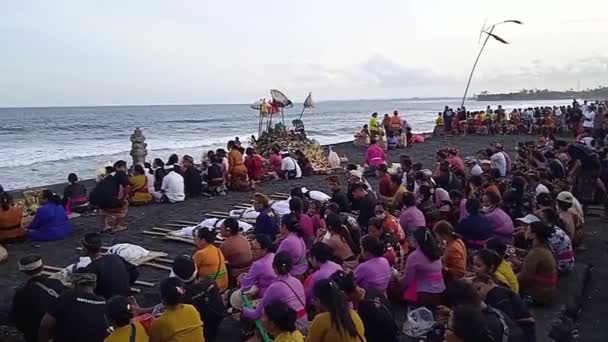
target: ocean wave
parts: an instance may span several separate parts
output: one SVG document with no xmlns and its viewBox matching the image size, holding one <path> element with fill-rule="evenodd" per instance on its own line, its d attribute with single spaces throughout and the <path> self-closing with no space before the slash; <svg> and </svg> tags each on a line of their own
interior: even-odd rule
<svg viewBox="0 0 608 342">
<path fill-rule="evenodd" d="M 14 152 L 10 155 L 7 154 L 4 160 L 0 159 L 0 168 L 7 167 L 29 167 L 46 163 L 59 164 L 63 162 L 78 160 L 79 161 L 84 161 L 88 159 L 104 157 L 121 157 L 128 156 L 130 151 L 124 148 L 130 144 L 126 141 L 117 141 L 103 146 L 103 150 L 100 152 L 100 146 L 90 146 L 86 148 L 66 148 L 66 146 L 57 146 L 53 148 L 45 150 L 36 147 L 30 148 L 24 148 Z M 234 136 L 220 136 L 222 137 L 209 138 L 198 140 L 193 140 L 189 139 L 168 141 L 162 138 L 151 138 L 145 141 L 148 145 L 148 156 L 163 152 L 173 153 L 181 150 L 192 149 L 204 149 L 225 147 L 228 141 L 235 138 Z M 253 133 L 246 135 L 242 135 L 240 140 L 246 143 L 249 137 Z"/>
</svg>

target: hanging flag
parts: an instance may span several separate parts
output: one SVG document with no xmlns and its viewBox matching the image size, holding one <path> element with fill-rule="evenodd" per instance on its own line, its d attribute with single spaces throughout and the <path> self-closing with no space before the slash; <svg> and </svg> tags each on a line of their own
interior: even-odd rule
<svg viewBox="0 0 608 342">
<path fill-rule="evenodd" d="M 293 105 L 292 101 L 287 98 L 281 91 L 275 89 L 271 89 L 270 91 L 272 98 L 272 105 L 281 108 L 289 108 L 293 107 Z"/>
<path fill-rule="evenodd" d="M 260 110 L 262 108 L 263 104 L 265 101 L 262 99 L 259 100 L 250 105 L 250 108 L 256 110 Z"/>
<path fill-rule="evenodd" d="M 304 108 L 314 108 L 314 105 L 312 97 L 312 93 L 309 93 L 305 100 L 303 104 Z"/>
</svg>

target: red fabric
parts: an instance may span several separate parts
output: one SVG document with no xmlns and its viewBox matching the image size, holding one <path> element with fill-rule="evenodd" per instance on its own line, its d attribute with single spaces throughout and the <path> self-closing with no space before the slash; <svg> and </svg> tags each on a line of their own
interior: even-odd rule
<svg viewBox="0 0 608 342">
<path fill-rule="evenodd" d="M 379 183 L 379 191 L 381 195 L 387 197 L 391 197 L 393 194 L 390 177 L 388 173 L 386 173 L 378 179 Z"/>
<path fill-rule="evenodd" d="M 246 158 L 244 163 L 247 169 L 248 174 L 250 179 L 257 181 L 263 180 L 265 175 L 265 171 L 263 165 L 263 160 L 261 156 L 257 155 L 253 155 Z"/>
</svg>

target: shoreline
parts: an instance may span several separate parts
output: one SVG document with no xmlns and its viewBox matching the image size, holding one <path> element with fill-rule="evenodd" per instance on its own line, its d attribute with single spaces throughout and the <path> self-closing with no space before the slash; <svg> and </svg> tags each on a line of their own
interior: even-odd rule
<svg viewBox="0 0 608 342">
<path fill-rule="evenodd" d="M 9 193 L 16 199 L 21 198 L 24 191 L 48 189 L 60 195 L 64 194 L 63 193 L 63 188 L 67 185 L 67 173 L 65 176 L 66 182 L 60 183 L 56 183 L 44 185 L 21 188 L 13 189 L 4 189 Z M 79 179 L 79 183 L 85 186 L 89 192 L 95 187 L 96 181 L 94 178 L 89 178 L 85 179 Z M 337 143 L 329 144 L 323 144 L 320 146 L 326 147 L 330 146 L 335 147 L 344 146 L 350 144 L 354 144 L 354 140 L 349 141 L 345 141 Z M 127 160 L 127 164 L 131 165 L 133 160 L 129 161 Z"/>
</svg>

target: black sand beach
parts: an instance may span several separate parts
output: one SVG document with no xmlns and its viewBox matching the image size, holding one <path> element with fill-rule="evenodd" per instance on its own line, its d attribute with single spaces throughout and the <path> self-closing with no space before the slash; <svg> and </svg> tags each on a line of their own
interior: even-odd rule
<svg viewBox="0 0 608 342">
<path fill-rule="evenodd" d="M 140 245 L 150 250 L 165 252 L 172 258 L 180 254 L 193 254 L 194 246 L 184 243 L 164 241 L 159 237 L 143 234 L 142 231 L 173 220 L 200 221 L 204 213 L 214 211 L 228 211 L 238 204 L 250 201 L 253 193 L 243 193 L 231 192 L 225 196 L 210 198 L 201 197 L 178 204 L 152 205 L 130 208 L 127 221 L 129 226 L 128 231 L 104 237 L 104 245 L 109 245 L 126 242 Z M 84 216 L 72 220 L 73 234 L 67 240 L 45 243 L 40 243 L 38 247 L 28 242 L 4 244 L 10 256 L 0 267 L 0 306 L 5 309 L 9 305 L 15 288 L 20 285 L 24 278 L 18 271 L 17 262 L 23 256 L 34 253 L 41 255 L 47 265 L 63 267 L 77 260 L 78 253 L 76 249 L 85 233 L 95 231 L 98 227 L 95 217 Z M 423 163 L 424 167 L 432 167 L 435 162 L 435 152 L 440 148 L 457 147 L 463 156 L 471 155 L 495 141 L 501 142 L 511 153 L 518 142 L 535 139 L 531 136 L 476 136 L 456 137 L 434 137 L 421 144 L 405 149 L 389 151 L 389 162 L 398 162 L 399 155 L 406 154 Z M 605 248 L 606 232 L 599 230 L 601 224 L 592 218 L 586 226 L 587 239 L 591 240 L 588 251 L 577 254 L 577 262 L 605 260 Z M 288 193 L 294 186 L 305 186 L 312 189 L 328 192 L 324 176 L 318 175 L 295 181 L 276 181 L 260 183 L 257 187 L 257 191 L 267 193 L 281 192 Z M 352 142 L 333 145 L 335 150 L 340 156 L 348 156 L 349 162 L 362 163 L 366 148 L 354 146 Z M 535 310 L 538 320 L 538 340 L 543 341 L 546 334 L 545 327 L 555 316 L 561 304 L 549 309 Z M 146 266 L 140 266 L 140 280 L 158 284 L 169 272 Z M 142 292 L 136 296 L 142 305 L 154 304 L 158 302 L 157 287 L 151 288 L 142 287 Z M 560 302 L 567 300 L 567 295 L 573 291 L 572 287 L 578 275 L 574 274 L 563 279 L 560 284 L 561 298 Z M 602 335 L 596 325 L 593 337 L 585 341 L 604 341 L 608 339 L 593 339 Z M 0 324 L 8 324 L 5 310 L 1 311 Z M 375 179 L 371 179 L 372 186 L 376 186 Z M 4 340 L 0 334 L 0 342 Z"/>
</svg>

